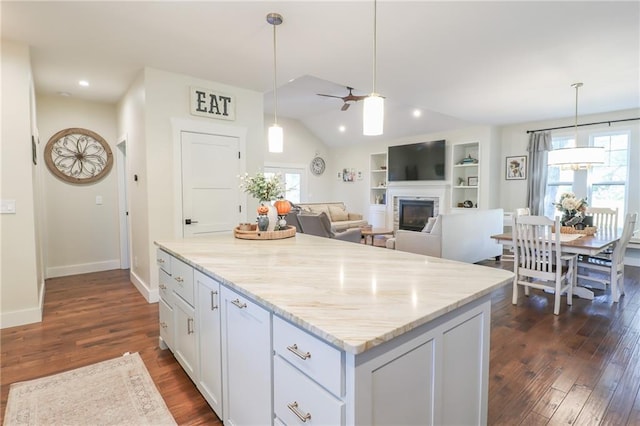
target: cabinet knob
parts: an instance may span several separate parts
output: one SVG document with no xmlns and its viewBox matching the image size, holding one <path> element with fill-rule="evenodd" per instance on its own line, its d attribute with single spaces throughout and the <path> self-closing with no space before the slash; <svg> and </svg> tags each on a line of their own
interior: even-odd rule
<svg viewBox="0 0 640 426">
<path fill-rule="evenodd" d="M 298 410 L 298 404 L 295 400 L 293 403 L 287 404 L 287 406 L 302 422 L 306 422 L 306 421 L 311 419 L 311 414 L 309 413 L 304 414 Z"/>
<path fill-rule="evenodd" d="M 310 352 L 303 352 L 298 349 L 297 344 L 293 344 L 293 345 L 287 347 L 288 350 L 293 353 L 300 358 L 304 360 L 311 357 L 311 356 Z"/>
</svg>

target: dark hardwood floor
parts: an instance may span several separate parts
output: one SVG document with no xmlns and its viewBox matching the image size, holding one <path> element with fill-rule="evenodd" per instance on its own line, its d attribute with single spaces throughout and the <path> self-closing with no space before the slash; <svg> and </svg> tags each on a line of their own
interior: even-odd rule
<svg viewBox="0 0 640 426">
<path fill-rule="evenodd" d="M 529 298 L 522 296 L 517 306 L 511 304 L 511 286 L 506 286 L 492 293 L 492 320 L 488 424 L 493 425 L 640 425 L 640 268 L 626 267 L 626 293 L 617 304 L 612 303 L 609 291 L 597 291 L 594 302 L 575 298 L 573 307 L 562 306 L 560 316 L 552 315 L 553 296 L 534 290 Z M 128 271 L 116 270 L 47 280 L 43 323 L 4 329 L 0 331 L 1 420 L 4 414 L 10 383 L 44 376 L 119 356 L 125 352 L 139 352 L 160 392 L 177 422 L 182 425 L 221 424 L 169 351 L 161 351 L 158 346 L 158 305 L 147 303 L 129 281 Z M 483 263 L 488 266 L 511 269 L 510 261 L 496 262 L 492 260 Z"/>
</svg>

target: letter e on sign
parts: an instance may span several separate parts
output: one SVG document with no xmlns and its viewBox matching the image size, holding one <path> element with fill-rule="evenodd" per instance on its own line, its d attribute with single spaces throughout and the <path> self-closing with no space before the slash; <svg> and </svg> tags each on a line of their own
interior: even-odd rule
<svg viewBox="0 0 640 426">
<path fill-rule="evenodd" d="M 190 87 L 190 113 L 193 115 L 226 120 L 235 120 L 235 99 L 233 96 L 200 88 Z"/>
</svg>

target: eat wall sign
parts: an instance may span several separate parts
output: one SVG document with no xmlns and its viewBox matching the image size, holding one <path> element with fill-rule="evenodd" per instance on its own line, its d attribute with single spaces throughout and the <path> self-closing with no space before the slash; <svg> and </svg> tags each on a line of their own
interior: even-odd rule
<svg viewBox="0 0 640 426">
<path fill-rule="evenodd" d="M 224 94 L 201 88 L 190 87 L 190 113 L 194 115 L 226 120 L 235 120 L 235 99 L 233 96 Z"/>
</svg>

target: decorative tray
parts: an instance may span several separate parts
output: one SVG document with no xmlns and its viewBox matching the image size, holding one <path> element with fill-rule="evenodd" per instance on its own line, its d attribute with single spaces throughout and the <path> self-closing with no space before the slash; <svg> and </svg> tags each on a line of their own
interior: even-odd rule
<svg viewBox="0 0 640 426">
<path fill-rule="evenodd" d="M 560 232 L 566 234 L 578 234 L 593 235 L 597 232 L 597 227 L 593 226 L 588 226 L 581 230 L 575 228 L 570 226 L 561 226 L 560 228 Z"/>
<path fill-rule="evenodd" d="M 243 239 L 260 240 L 269 240 L 289 238 L 295 236 L 296 232 L 296 228 L 294 226 L 288 225 L 286 229 L 274 231 L 259 231 L 256 224 L 251 224 L 251 230 L 240 230 L 238 225 L 234 230 L 234 234 L 235 238 Z"/>
</svg>

